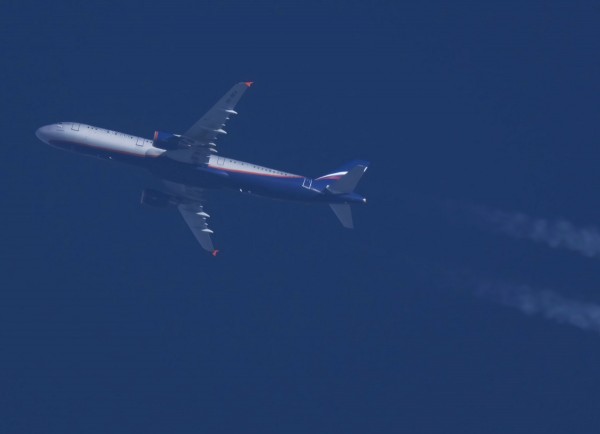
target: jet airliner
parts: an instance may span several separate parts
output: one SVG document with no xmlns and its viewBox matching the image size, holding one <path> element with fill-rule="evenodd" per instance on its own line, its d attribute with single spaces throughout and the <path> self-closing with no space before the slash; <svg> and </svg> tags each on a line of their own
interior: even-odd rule
<svg viewBox="0 0 600 434">
<path fill-rule="evenodd" d="M 164 190 L 146 189 L 141 194 L 141 204 L 158 207 L 176 207 L 202 247 L 215 256 L 219 252 L 214 247 L 207 221 L 210 216 L 204 209 L 203 189 L 227 188 L 246 193 L 281 199 L 328 204 L 345 228 L 353 228 L 353 223 L 350 204 L 365 204 L 367 199 L 353 191 L 369 165 L 367 161 L 355 160 L 326 175 L 314 179 L 221 156 L 217 152 L 216 140 L 220 136 L 226 134 L 224 128 L 228 119 L 237 113 L 234 109 L 244 92 L 251 86 L 253 82 L 242 82 L 235 85 L 199 120 L 183 134 L 176 134 L 156 131 L 152 139 L 148 139 L 75 122 L 62 122 L 41 127 L 35 132 L 38 138 L 51 146 L 99 158 L 124 162 L 145 168 L 162 180 Z"/>
</svg>

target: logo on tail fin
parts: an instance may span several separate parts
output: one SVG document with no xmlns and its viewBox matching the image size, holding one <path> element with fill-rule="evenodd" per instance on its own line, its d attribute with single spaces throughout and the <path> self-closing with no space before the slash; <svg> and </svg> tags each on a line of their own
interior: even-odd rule
<svg viewBox="0 0 600 434">
<path fill-rule="evenodd" d="M 348 173 L 347 171 L 342 171 L 344 172 L 337 172 L 325 175 L 318 178 L 315 179 L 317 180 L 339 180 L 340 178 Z"/>
</svg>

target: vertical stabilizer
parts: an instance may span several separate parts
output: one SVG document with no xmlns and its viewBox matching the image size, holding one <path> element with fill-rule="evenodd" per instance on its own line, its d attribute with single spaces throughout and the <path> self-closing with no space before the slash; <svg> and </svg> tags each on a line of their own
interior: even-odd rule
<svg viewBox="0 0 600 434">
<path fill-rule="evenodd" d="M 351 229 L 353 228 L 353 222 L 351 208 L 349 204 L 343 203 L 342 204 L 336 203 L 331 203 L 329 205 L 344 227 Z"/>
<path fill-rule="evenodd" d="M 338 194 L 350 193 L 353 192 L 360 179 L 368 167 L 359 165 L 354 167 L 349 171 L 345 174 L 341 176 L 339 180 L 328 186 L 327 188 L 331 193 Z"/>
</svg>

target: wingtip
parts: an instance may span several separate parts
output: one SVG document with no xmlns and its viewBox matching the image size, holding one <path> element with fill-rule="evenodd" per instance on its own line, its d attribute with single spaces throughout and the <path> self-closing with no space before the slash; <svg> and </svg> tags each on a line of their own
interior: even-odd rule
<svg viewBox="0 0 600 434">
<path fill-rule="evenodd" d="M 247 81 L 249 82 L 244 82 L 244 83 L 247 87 L 251 87 L 252 86 L 254 82 L 252 81 Z"/>
<path fill-rule="evenodd" d="M 212 256 L 215 257 L 218 255 L 219 251 L 219 250 L 216 249 L 212 251 Z"/>
</svg>

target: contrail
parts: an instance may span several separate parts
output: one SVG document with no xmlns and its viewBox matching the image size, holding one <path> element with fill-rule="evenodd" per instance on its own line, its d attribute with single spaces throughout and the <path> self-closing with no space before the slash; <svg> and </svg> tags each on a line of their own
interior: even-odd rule
<svg viewBox="0 0 600 434">
<path fill-rule="evenodd" d="M 528 315 L 533 315 L 537 314 L 560 323 L 572 325 L 580 329 L 600 333 L 600 305 L 567 299 L 556 293 L 548 290 L 539 290 L 523 284 L 515 284 L 492 282 L 480 282 L 475 284 L 475 295 L 497 302 L 504 305 L 514 307 Z"/>
<path fill-rule="evenodd" d="M 471 207 L 471 210 L 480 223 L 513 237 L 526 239 L 545 244 L 553 248 L 562 248 L 576 252 L 587 257 L 593 257 L 600 256 L 600 230 L 594 227 L 579 228 L 565 220 L 550 221 L 531 217 L 523 213 L 515 212 L 507 212 L 495 210 L 490 210 L 480 207 Z"/>
</svg>

